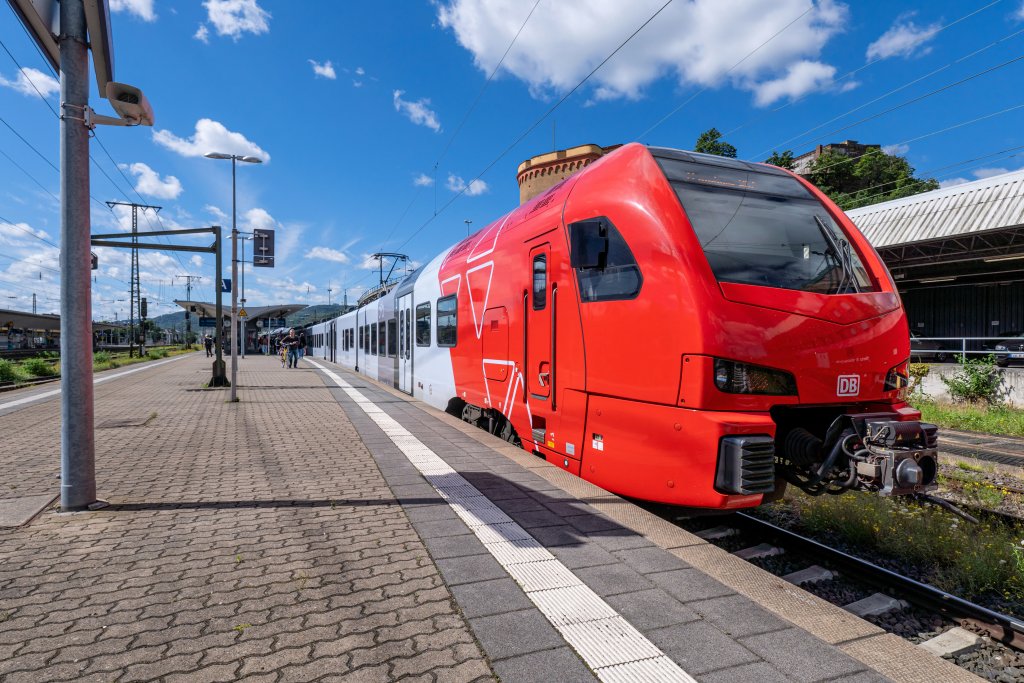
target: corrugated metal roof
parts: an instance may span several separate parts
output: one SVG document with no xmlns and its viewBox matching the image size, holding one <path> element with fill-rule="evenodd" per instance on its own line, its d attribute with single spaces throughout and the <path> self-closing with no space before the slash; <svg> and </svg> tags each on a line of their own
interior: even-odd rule
<svg viewBox="0 0 1024 683">
<path fill-rule="evenodd" d="M 1017 171 L 848 211 L 847 215 L 876 248 L 952 237 L 978 232 L 1024 225 L 1024 169 Z"/>
</svg>

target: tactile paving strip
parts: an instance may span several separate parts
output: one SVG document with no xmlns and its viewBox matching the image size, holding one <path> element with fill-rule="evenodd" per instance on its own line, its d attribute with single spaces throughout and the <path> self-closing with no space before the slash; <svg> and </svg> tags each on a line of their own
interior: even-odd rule
<svg viewBox="0 0 1024 683">
<path fill-rule="evenodd" d="M 338 375 L 310 360 L 347 394 L 392 440 L 464 521 L 497 561 L 519 584 L 530 599 L 601 680 L 607 683 L 641 682 L 696 683 L 695 679 L 682 669 L 551 554 L 535 539 L 406 429 Z"/>
</svg>

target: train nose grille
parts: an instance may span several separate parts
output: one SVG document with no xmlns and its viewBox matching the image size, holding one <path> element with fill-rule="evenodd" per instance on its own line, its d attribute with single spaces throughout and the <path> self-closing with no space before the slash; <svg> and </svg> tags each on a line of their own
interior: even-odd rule
<svg viewBox="0 0 1024 683">
<path fill-rule="evenodd" d="M 774 491 L 775 473 L 774 460 L 775 456 L 774 441 L 772 437 L 765 435 L 724 436 L 720 443 L 719 455 L 714 487 L 721 493 L 734 494 L 744 494 L 769 493 Z"/>
</svg>

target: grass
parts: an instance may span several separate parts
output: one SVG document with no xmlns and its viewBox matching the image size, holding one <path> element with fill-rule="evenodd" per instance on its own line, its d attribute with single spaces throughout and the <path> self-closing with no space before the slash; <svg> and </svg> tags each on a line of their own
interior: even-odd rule
<svg viewBox="0 0 1024 683">
<path fill-rule="evenodd" d="M 943 403 L 927 401 L 915 401 L 915 407 L 921 411 L 923 420 L 944 428 L 1013 436 L 1024 436 L 1024 410 L 1008 407 L 989 407 L 977 405 Z"/>
<path fill-rule="evenodd" d="M 22 362 L 22 369 L 30 375 L 39 378 L 52 377 L 59 374 L 59 369 L 52 363 L 42 358 L 37 357 L 30 358 Z"/>
<path fill-rule="evenodd" d="M 57 377 L 60 372 L 59 364 L 48 361 L 56 356 L 55 352 L 43 352 L 40 356 L 17 362 L 0 358 L 0 383 L 20 383 L 32 378 Z M 130 358 L 126 352 L 114 353 L 107 351 L 97 351 L 93 357 L 93 371 L 98 372 L 138 363 L 194 352 L 174 347 L 155 347 L 147 350 L 147 355 Z"/>
<path fill-rule="evenodd" d="M 27 378 L 19 365 L 8 360 L 4 359 L 0 359 L 0 382 L 19 382 Z"/>
<path fill-rule="evenodd" d="M 942 589 L 969 599 L 994 594 L 1013 602 L 1024 603 L 1024 526 L 985 521 L 977 525 L 966 523 L 938 508 L 918 505 L 908 500 L 887 498 L 865 493 L 848 493 L 841 496 L 811 497 L 795 491 L 765 511 L 795 515 L 801 529 L 823 538 L 840 540 L 858 550 L 872 552 L 919 568 L 927 581 Z"/>
</svg>

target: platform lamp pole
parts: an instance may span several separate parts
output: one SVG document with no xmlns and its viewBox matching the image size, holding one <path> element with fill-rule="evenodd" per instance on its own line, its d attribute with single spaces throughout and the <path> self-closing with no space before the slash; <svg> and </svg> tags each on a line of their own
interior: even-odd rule
<svg viewBox="0 0 1024 683">
<path fill-rule="evenodd" d="M 231 295 L 232 299 L 231 308 L 231 376 L 230 384 L 231 388 L 230 402 L 237 402 L 237 359 L 239 350 L 238 339 L 238 293 L 237 212 L 236 189 L 236 161 L 242 161 L 248 163 L 262 163 L 261 159 L 251 156 L 238 155 L 210 152 L 204 156 L 213 159 L 231 159 L 232 165 L 232 272 Z M 218 325 L 222 321 L 218 320 Z"/>
</svg>

